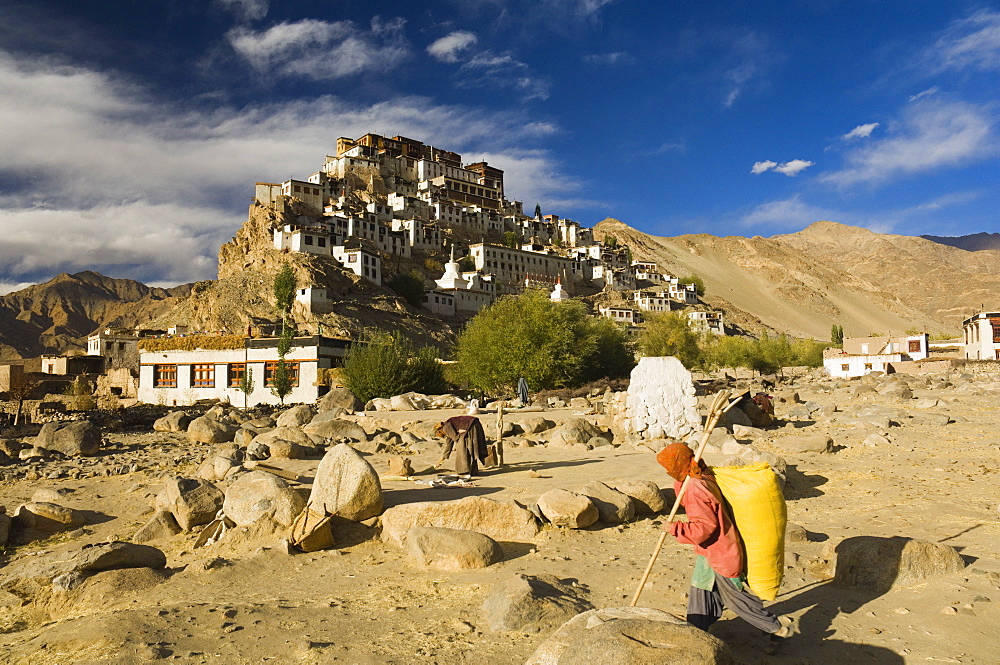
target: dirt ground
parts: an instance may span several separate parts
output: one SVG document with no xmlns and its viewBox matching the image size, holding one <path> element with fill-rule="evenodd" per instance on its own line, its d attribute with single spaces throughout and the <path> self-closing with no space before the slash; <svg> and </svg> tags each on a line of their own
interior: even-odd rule
<svg viewBox="0 0 1000 665">
<path fill-rule="evenodd" d="M 810 541 L 788 543 L 783 590 L 770 609 L 796 617 L 801 630 L 776 657 L 763 655 L 764 636 L 728 612 L 710 631 L 729 645 L 740 664 L 939 663 L 1000 664 L 1000 521 L 998 517 L 1000 393 L 996 381 L 970 378 L 957 386 L 914 388 L 914 399 L 900 402 L 876 395 L 852 396 L 853 382 L 815 381 L 795 385 L 803 401 L 831 408 L 772 431 L 753 445 L 782 455 L 789 464 L 786 488 L 789 521 L 806 528 Z M 646 519 L 622 526 L 563 531 L 547 525 L 532 543 L 504 543 L 505 561 L 482 570 L 447 572 L 417 569 L 402 551 L 377 539 L 377 525 L 338 531 L 335 550 L 293 555 L 278 544 L 235 556 L 224 542 L 194 550 L 195 534 L 181 534 L 157 545 L 166 552 L 170 577 L 163 582 L 134 588 L 109 586 L 44 620 L 0 594 L 0 662 L 22 664 L 183 662 L 237 665 L 256 663 L 523 663 L 548 634 L 492 633 L 480 607 L 494 585 L 515 573 L 550 574 L 580 583 L 595 607 L 627 606 L 658 537 L 662 518 Z M 127 540 L 147 520 L 163 474 L 192 475 L 200 458 L 182 434 L 111 434 L 118 449 L 160 460 L 132 473 L 97 478 L 20 480 L 0 484 L 0 503 L 11 511 L 40 488 L 72 489 L 62 504 L 89 512 L 90 523 L 82 530 L 8 551 L 4 563 L 112 539 Z M 650 479 L 667 488 L 672 485 L 651 451 L 626 445 L 578 452 L 540 446 L 507 448 L 505 469 L 486 471 L 470 488 L 433 488 L 424 484 L 439 453 L 428 441 L 413 454 L 414 480 L 384 480 L 385 507 L 413 501 L 448 500 L 476 494 L 528 505 L 549 488 L 578 489 L 591 480 Z M 844 538 L 861 535 L 907 537 L 952 545 L 969 564 L 964 571 L 879 594 L 839 587 L 832 582 L 831 547 Z M 639 603 L 683 616 L 693 554 L 668 538 Z M 834 453 L 782 453 L 781 437 L 803 432 L 830 434 L 836 445 Z M 865 437 L 879 430 L 853 416 L 861 408 L 876 409 L 892 418 L 887 444 L 863 446 Z M 400 423 L 441 419 L 458 412 L 378 413 L 378 417 Z M 300 474 L 306 488 L 319 460 L 293 460 L 282 465 Z M 940 426 L 910 414 L 947 414 L 954 422 Z M 558 421 L 573 415 L 571 410 L 548 410 L 544 417 Z M 386 469 L 386 454 L 367 457 L 380 474 Z M 512 413 L 509 421 L 539 415 Z M 778 403 L 779 417 L 793 404 Z"/>
</svg>

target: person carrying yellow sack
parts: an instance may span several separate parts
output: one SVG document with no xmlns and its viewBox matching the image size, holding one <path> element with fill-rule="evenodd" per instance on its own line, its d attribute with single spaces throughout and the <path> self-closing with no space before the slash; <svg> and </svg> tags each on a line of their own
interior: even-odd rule
<svg viewBox="0 0 1000 665">
<path fill-rule="evenodd" d="M 679 492 L 686 477 L 691 477 L 681 501 L 687 516 L 687 522 L 672 521 L 662 527 L 681 543 L 693 545 L 697 555 L 688 598 L 687 621 L 704 631 L 722 616 L 723 609 L 727 607 L 748 623 L 770 635 L 770 641 L 766 649 L 769 654 L 777 653 L 786 638 L 794 632 L 790 617 L 779 617 L 764 609 L 762 600 L 750 589 L 746 581 L 744 551 L 740 535 L 727 510 L 713 472 L 703 461 L 694 459 L 694 452 L 684 443 L 673 443 L 659 452 L 657 460 L 675 481 L 675 491 Z"/>
</svg>

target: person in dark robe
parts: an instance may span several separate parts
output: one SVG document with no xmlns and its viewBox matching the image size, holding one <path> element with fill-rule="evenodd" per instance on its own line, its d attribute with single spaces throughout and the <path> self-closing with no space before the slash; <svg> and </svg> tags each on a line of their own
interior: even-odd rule
<svg viewBox="0 0 1000 665">
<path fill-rule="evenodd" d="M 455 458 L 454 467 L 455 473 L 462 475 L 477 475 L 479 464 L 486 460 L 488 452 L 484 430 L 478 417 L 465 415 L 453 417 L 439 424 L 435 430 L 435 434 L 444 439 L 445 443 L 440 461 L 434 466 L 441 467 L 453 453 Z"/>
</svg>

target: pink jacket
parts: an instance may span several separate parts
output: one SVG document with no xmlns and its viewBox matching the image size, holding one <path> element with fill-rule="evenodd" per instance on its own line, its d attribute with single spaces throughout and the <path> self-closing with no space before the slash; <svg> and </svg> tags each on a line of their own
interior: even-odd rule
<svg viewBox="0 0 1000 665">
<path fill-rule="evenodd" d="M 740 537 L 722 501 L 721 494 L 714 478 L 691 478 L 681 502 L 687 515 L 688 522 L 674 522 L 670 524 L 670 532 L 681 543 L 694 545 L 695 553 L 706 557 L 712 569 L 724 577 L 733 578 L 743 576 L 744 559 Z M 680 491 L 681 483 L 675 481 L 675 493 Z"/>
</svg>

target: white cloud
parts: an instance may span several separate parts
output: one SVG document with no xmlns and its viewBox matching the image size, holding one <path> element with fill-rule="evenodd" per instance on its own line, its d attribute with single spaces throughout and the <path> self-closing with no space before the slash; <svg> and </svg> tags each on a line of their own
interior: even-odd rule
<svg viewBox="0 0 1000 665">
<path fill-rule="evenodd" d="M 281 23 L 266 30 L 256 31 L 243 27 L 235 28 L 226 34 L 231 47 L 255 69 L 263 73 L 302 77 L 321 80 L 341 78 L 365 72 L 384 72 L 393 69 L 409 55 L 409 48 L 401 35 L 406 21 L 400 18 L 386 22 L 376 17 L 372 21 L 370 30 L 359 29 L 352 21 L 329 22 L 312 19 Z"/>
<path fill-rule="evenodd" d="M 936 94 L 939 90 L 938 86 L 934 86 L 909 97 L 908 100 L 910 102 L 914 102 L 923 98 Z"/>
<path fill-rule="evenodd" d="M 433 42 L 426 50 L 433 57 L 443 62 L 452 63 L 458 62 L 460 52 L 464 51 L 477 42 L 477 38 L 475 34 L 471 32 L 462 30 L 463 31 L 455 31 Z"/>
<path fill-rule="evenodd" d="M 856 127 L 841 137 L 845 141 L 849 141 L 860 138 L 866 138 L 870 137 L 874 129 L 878 127 L 879 123 L 871 123 L 860 125 Z"/>
<path fill-rule="evenodd" d="M 981 10 L 964 19 L 954 22 L 942 35 L 928 52 L 928 58 L 937 64 L 937 71 L 949 69 L 977 69 L 983 71 L 992 71 L 1000 69 L 1000 13 L 985 10 Z"/>
<path fill-rule="evenodd" d="M 359 136 L 376 127 L 460 152 L 489 148 L 490 162 L 506 171 L 510 198 L 532 197 L 547 201 L 573 186 L 547 152 L 519 150 L 559 131 L 553 124 L 535 121 L 521 112 L 492 112 L 467 107 L 437 105 L 422 97 L 403 97 L 361 107 L 328 95 L 314 100 L 199 111 L 151 99 L 145 91 L 119 84 L 107 74 L 80 68 L 50 66 L 33 60 L 20 61 L 0 51 L 0 127 L 0 174 L 8 184 L 0 200 L 0 279 L 11 282 L 51 277 L 56 272 L 86 268 L 147 281 L 189 281 L 214 277 L 217 250 L 243 223 L 255 181 L 281 181 L 291 176 L 304 177 L 318 169 L 335 136 Z"/>
<path fill-rule="evenodd" d="M 457 86 L 467 88 L 486 88 L 493 89 L 504 88 L 513 89 L 522 94 L 525 100 L 539 99 L 543 100 L 548 99 L 552 82 L 547 78 L 535 75 L 527 64 L 514 58 L 509 54 L 498 55 L 487 51 L 477 55 L 462 65 L 460 71 L 462 77 L 458 79 Z"/>
<path fill-rule="evenodd" d="M 768 160 L 755 162 L 751 170 L 751 174 L 761 174 L 767 171 L 772 170 L 790 177 L 794 177 L 807 168 L 815 164 L 813 162 L 799 159 L 795 159 L 781 164 Z"/>
<path fill-rule="evenodd" d="M 764 36 L 754 32 L 747 32 L 733 41 L 731 45 L 727 45 L 731 52 L 729 58 L 736 63 L 724 71 L 723 76 L 726 86 L 724 106 L 729 108 L 749 89 L 756 88 L 764 85 L 763 78 L 779 57 L 773 52 Z"/>
<path fill-rule="evenodd" d="M 743 216 L 741 223 L 746 226 L 767 225 L 767 226 L 799 229 L 817 221 L 843 221 L 843 215 L 836 211 L 803 202 L 800 195 L 796 194 L 790 198 L 767 202 L 757 206 L 749 213 Z"/>
<path fill-rule="evenodd" d="M 15 292 L 33 285 L 33 282 L 15 282 L 0 280 L 0 296 Z"/>
<path fill-rule="evenodd" d="M 237 14 L 242 18 L 246 20 L 258 20 L 264 18 L 267 14 L 269 10 L 269 4 L 268 0 L 216 0 L 219 4 Z"/>
<path fill-rule="evenodd" d="M 603 66 L 607 66 L 630 65 L 635 63 L 635 58 L 626 52 L 613 52 L 609 53 L 583 55 L 583 61 L 589 64 Z"/>
<path fill-rule="evenodd" d="M 879 183 L 899 176 L 956 166 L 977 160 L 996 150 L 992 128 L 996 121 L 995 117 L 984 108 L 961 102 L 936 102 L 928 100 L 907 107 L 900 128 L 896 133 L 856 149 L 846 155 L 846 166 L 841 170 L 825 175 L 821 180 L 842 186 L 863 183 Z"/>
</svg>

